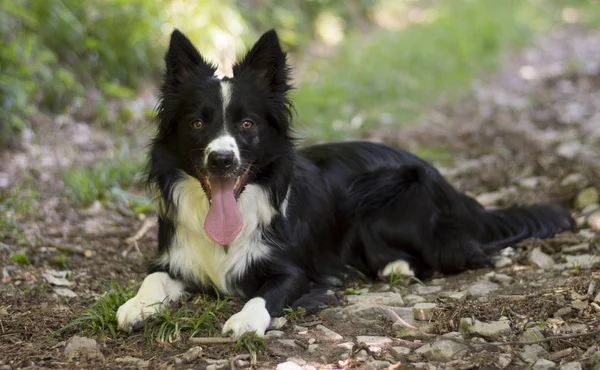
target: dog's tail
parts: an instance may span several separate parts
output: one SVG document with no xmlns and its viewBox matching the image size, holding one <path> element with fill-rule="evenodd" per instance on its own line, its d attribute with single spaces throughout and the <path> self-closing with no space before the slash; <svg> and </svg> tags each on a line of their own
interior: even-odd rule
<svg viewBox="0 0 600 370">
<path fill-rule="evenodd" d="M 559 233 L 571 230 L 575 227 L 575 223 L 570 214 L 557 204 L 539 204 L 533 206 L 502 209 L 484 210 L 482 215 L 483 227 L 480 236 L 480 241 L 483 245 L 484 250 L 498 250 L 527 238 L 550 238 Z"/>
</svg>

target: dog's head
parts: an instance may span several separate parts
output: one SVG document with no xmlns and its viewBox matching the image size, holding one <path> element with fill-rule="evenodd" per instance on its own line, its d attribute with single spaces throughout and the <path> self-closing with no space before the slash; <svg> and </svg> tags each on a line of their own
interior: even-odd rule
<svg viewBox="0 0 600 370">
<path fill-rule="evenodd" d="M 179 169 L 199 180 L 212 206 L 206 219 L 205 230 L 217 243 L 225 245 L 233 240 L 241 228 L 241 217 L 237 208 L 237 199 L 248 183 L 259 180 L 261 170 L 291 149 L 290 127 L 292 106 L 286 94 L 291 88 L 289 81 L 289 68 L 286 62 L 286 54 L 281 48 L 276 32 L 272 30 L 264 33 L 247 54 L 233 66 L 233 77 L 219 78 L 215 76 L 216 68 L 204 59 L 184 34 L 176 30 L 172 33 L 168 51 L 165 56 L 166 70 L 158 113 L 159 128 L 156 140 L 169 157 L 174 159 Z"/>
</svg>

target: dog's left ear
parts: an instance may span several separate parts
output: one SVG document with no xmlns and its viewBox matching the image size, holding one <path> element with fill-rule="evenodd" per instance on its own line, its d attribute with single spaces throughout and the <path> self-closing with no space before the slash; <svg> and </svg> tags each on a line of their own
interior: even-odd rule
<svg viewBox="0 0 600 370">
<path fill-rule="evenodd" d="M 237 76 L 243 73 L 252 73 L 259 83 L 263 83 L 274 91 L 285 92 L 288 88 L 289 68 L 287 65 L 287 59 L 285 51 L 281 48 L 277 34 L 275 30 L 270 30 L 263 34 L 242 60 L 233 66 L 233 75 Z"/>
</svg>

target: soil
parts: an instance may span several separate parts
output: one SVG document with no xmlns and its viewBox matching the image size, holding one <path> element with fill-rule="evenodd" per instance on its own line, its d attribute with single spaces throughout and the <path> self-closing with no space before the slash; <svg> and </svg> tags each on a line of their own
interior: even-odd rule
<svg viewBox="0 0 600 370">
<path fill-rule="evenodd" d="M 135 244 L 126 242 L 147 222 L 151 222 L 156 215 L 136 216 L 121 210 L 96 205 L 86 209 L 72 208 L 60 177 L 62 167 L 91 163 L 111 152 L 119 140 L 110 132 L 67 117 L 56 117 L 54 121 L 26 133 L 21 150 L 0 152 L 0 186 L 8 188 L 22 182 L 39 191 L 30 210 L 20 222 L 29 243 L 19 247 L 10 235 L 0 243 L 2 274 L 0 285 L 0 368 L 122 368 L 126 365 L 116 359 L 131 356 L 149 361 L 149 368 L 207 368 L 207 359 L 231 359 L 245 351 L 234 352 L 231 344 L 203 345 L 202 357 L 188 364 L 175 361 L 176 357 L 195 345 L 186 338 L 162 343 L 149 343 L 143 334 L 97 337 L 84 328 L 71 329 L 55 337 L 51 333 L 69 323 L 102 294 L 101 282 L 112 279 L 124 286 L 145 276 L 145 261 L 153 255 L 157 236 L 155 224 Z M 553 200 L 572 208 L 575 196 L 585 187 L 600 185 L 600 35 L 576 30 L 560 30 L 537 41 L 531 48 L 508 58 L 498 72 L 482 77 L 460 101 L 449 101 L 426 113 L 419 125 L 395 131 L 373 130 L 365 138 L 410 148 L 450 148 L 454 160 L 439 164 L 448 179 L 459 188 L 483 200 L 497 194 L 489 206 L 505 206 Z M 441 292 L 421 295 L 439 306 L 433 319 L 436 334 L 458 331 L 461 317 L 488 321 L 510 318 L 513 331 L 501 339 L 514 342 L 530 325 L 541 325 L 546 336 L 558 335 L 578 323 L 590 332 L 600 329 L 600 313 L 592 303 L 600 285 L 600 264 L 588 268 L 573 266 L 544 272 L 531 264 L 528 256 L 535 247 L 551 256 L 556 263 L 565 263 L 563 247 L 587 243 L 587 254 L 600 253 L 600 230 L 587 223 L 587 216 L 573 209 L 583 233 L 566 233 L 550 241 L 529 240 L 512 247 L 511 264 L 493 271 L 512 277 L 512 281 L 483 298 L 451 299 L 441 293 L 462 290 L 484 278 L 491 270 L 470 271 L 454 276 L 438 277 L 424 284 L 442 286 Z M 336 315 L 323 314 L 289 321 L 283 329 L 286 339 L 296 340 L 295 348 L 270 338 L 267 349 L 258 353 L 255 362 L 258 368 L 274 368 L 291 357 L 301 358 L 317 368 L 371 368 L 374 359 L 400 364 L 394 368 L 412 368 L 425 361 L 414 353 L 396 359 L 386 350 L 378 353 L 368 350 L 366 360 L 354 356 L 366 347 L 356 343 L 348 361 L 348 351 L 318 334 L 315 328 L 319 323 L 343 336 L 343 342 L 356 342 L 356 335 L 374 335 L 392 338 L 395 346 L 419 347 L 433 338 L 398 338 L 391 319 L 383 317 L 368 327 L 337 319 Z M 498 354 L 509 353 L 515 360 L 508 368 L 524 368 L 531 366 L 519 361 L 520 345 L 474 347 L 460 359 L 437 367 L 499 369 Z M 589 348 L 600 343 L 600 334 L 552 340 L 542 343 L 548 354 L 571 348 L 555 362 L 580 361 L 584 368 L 591 368 Z M 93 337 L 98 341 L 103 358 L 67 360 L 63 354 L 65 342 L 75 335 Z M 49 270 L 63 270 L 61 255 L 66 254 L 74 298 L 57 295 L 54 287 L 42 276 Z M 133 126 L 138 145 L 131 149 L 140 152 L 151 131 L 148 126 Z M 24 250 L 32 265 L 15 264 L 9 257 Z M 382 282 L 356 286 L 374 291 L 391 288 Z M 415 292 L 419 284 L 391 287 L 405 294 Z M 142 95 L 134 104 L 152 107 L 151 94 Z M 557 310 L 573 306 L 576 300 L 586 303 L 558 317 Z M 319 348 L 312 352 L 307 351 L 310 337 L 316 339 Z M 565 177 L 578 173 L 578 182 L 565 184 Z M 229 368 L 250 368 L 236 360 Z M 57 250 L 56 246 L 72 248 L 76 253 Z M 307 326 L 307 331 L 295 329 L 295 325 Z M 229 305 L 239 306 L 234 299 Z"/>
</svg>

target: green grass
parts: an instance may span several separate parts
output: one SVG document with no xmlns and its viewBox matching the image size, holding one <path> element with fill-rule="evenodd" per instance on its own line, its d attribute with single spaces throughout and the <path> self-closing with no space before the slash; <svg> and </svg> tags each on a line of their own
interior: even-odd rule
<svg viewBox="0 0 600 370">
<path fill-rule="evenodd" d="M 10 257 L 11 261 L 23 265 L 31 265 L 31 262 L 27 256 L 26 253 L 22 252 L 24 253 L 15 254 Z"/>
<path fill-rule="evenodd" d="M 66 169 L 63 174 L 64 181 L 67 189 L 67 193 L 76 206 L 84 207 L 88 206 L 97 200 L 104 201 L 114 201 L 124 203 L 138 213 L 148 210 L 151 206 L 150 200 L 146 197 L 136 197 L 123 190 L 133 185 L 138 184 L 138 178 L 143 168 L 142 162 L 137 159 L 123 156 L 96 163 L 90 167 L 77 167 Z"/>
<path fill-rule="evenodd" d="M 267 347 L 267 342 L 264 338 L 260 337 L 254 333 L 246 333 L 238 338 L 235 343 L 234 347 L 234 351 L 238 352 L 244 350 L 250 353 L 264 351 Z"/>
<path fill-rule="evenodd" d="M 294 321 L 294 320 L 298 320 L 304 318 L 306 314 L 306 310 L 302 307 L 299 307 L 295 310 L 290 307 L 287 307 L 283 309 L 284 316 L 288 319 Z"/>
<path fill-rule="evenodd" d="M 525 46 L 534 34 L 548 29 L 549 25 L 556 23 L 557 13 L 548 7 L 548 3 L 526 0 L 438 0 L 428 10 L 432 20 L 428 23 L 411 24 L 398 31 L 380 29 L 367 33 L 350 34 L 340 44 L 332 57 L 311 56 L 311 61 L 300 70 L 298 88 L 293 95 L 298 113 L 298 121 L 301 132 L 310 142 L 352 138 L 369 129 L 380 127 L 399 127 L 413 122 L 441 96 L 457 97 L 468 88 L 470 81 L 484 71 L 494 69 L 502 52 Z"/>
<path fill-rule="evenodd" d="M 38 194 L 35 190 L 25 188 L 25 185 L 21 185 L 7 191 L 0 191 L 0 234 L 3 236 L 0 240 L 1 243 L 15 244 L 19 246 L 24 246 L 29 244 L 27 240 L 23 229 L 19 222 L 27 215 L 33 213 L 34 204 Z"/>
</svg>

